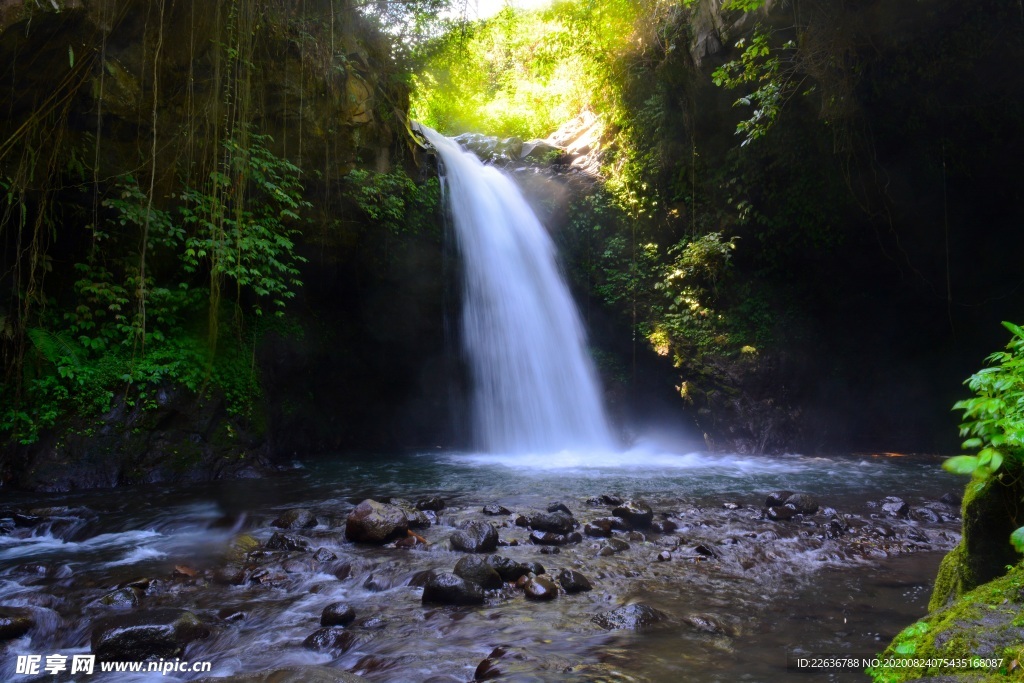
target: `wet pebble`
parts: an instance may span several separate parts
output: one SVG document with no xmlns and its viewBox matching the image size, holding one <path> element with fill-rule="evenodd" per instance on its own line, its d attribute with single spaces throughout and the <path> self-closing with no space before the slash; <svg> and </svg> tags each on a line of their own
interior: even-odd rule
<svg viewBox="0 0 1024 683">
<path fill-rule="evenodd" d="M 454 605 L 473 605 L 482 604 L 484 600 L 483 590 L 480 586 L 453 573 L 447 572 L 431 572 L 426 579 L 423 591 L 422 600 L 423 604 L 436 603 Z"/>
<path fill-rule="evenodd" d="M 643 501 L 639 501 L 629 500 L 614 508 L 612 512 L 614 516 L 623 519 L 635 527 L 645 528 L 650 525 L 653 519 L 653 511 L 649 505 Z"/>
<path fill-rule="evenodd" d="M 355 542 L 382 544 L 394 539 L 405 536 L 408 529 L 408 520 L 405 509 L 396 505 L 380 503 L 371 499 L 367 499 L 358 504 L 349 515 L 346 520 L 345 534 L 348 539 Z"/>
<path fill-rule="evenodd" d="M 315 527 L 318 523 L 316 517 L 308 509 L 300 508 L 294 508 L 286 511 L 273 521 L 270 525 L 284 529 L 303 529 Z"/>
<path fill-rule="evenodd" d="M 549 577 L 543 576 L 537 576 L 528 580 L 523 587 L 526 597 L 531 600 L 546 601 L 555 599 L 558 594 L 558 587 Z"/>
<path fill-rule="evenodd" d="M 571 594 L 593 590 L 593 585 L 587 577 L 581 573 L 571 569 L 564 568 L 557 574 L 557 580 L 567 594 Z"/>
<path fill-rule="evenodd" d="M 454 569 L 454 574 L 479 585 L 486 590 L 491 590 L 501 588 L 503 584 L 503 578 L 499 573 L 489 562 L 489 558 L 484 558 L 474 555 L 470 555 L 460 559 Z"/>
<path fill-rule="evenodd" d="M 511 514 L 510 510 L 496 503 L 490 503 L 483 506 L 482 510 L 483 514 L 490 516 L 502 516 Z"/>
<path fill-rule="evenodd" d="M 591 620 L 597 625 L 608 630 L 635 630 L 649 627 L 664 621 L 668 618 L 667 614 L 657 609 L 642 603 L 635 603 L 630 605 L 623 606 L 596 616 Z"/>
<path fill-rule="evenodd" d="M 342 602 L 337 602 L 327 605 L 322 612 L 320 622 L 321 626 L 346 626 L 354 621 L 356 615 L 354 609 L 349 605 Z"/>
<path fill-rule="evenodd" d="M 304 648 L 318 652 L 329 652 L 333 654 L 342 654 L 352 647 L 355 637 L 352 633 L 342 628 L 332 627 L 317 629 L 305 639 L 302 644 Z"/>
<path fill-rule="evenodd" d="M 498 540 L 498 535 L 494 526 L 488 523 L 477 521 L 468 521 L 458 530 L 452 534 L 449 540 L 452 549 L 464 552 L 480 553 L 493 551 L 497 548 Z"/>
<path fill-rule="evenodd" d="M 425 511 L 430 511 L 437 512 L 443 510 L 446 506 L 445 502 L 442 498 L 435 496 L 417 500 L 415 506 L 418 510 Z"/>
</svg>

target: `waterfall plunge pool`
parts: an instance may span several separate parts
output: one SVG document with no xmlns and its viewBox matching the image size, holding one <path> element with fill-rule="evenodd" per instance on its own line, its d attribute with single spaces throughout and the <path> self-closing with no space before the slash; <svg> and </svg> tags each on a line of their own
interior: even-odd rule
<svg viewBox="0 0 1024 683">
<path fill-rule="evenodd" d="M 865 456 L 824 457 L 676 454 L 640 449 L 624 454 L 571 453 L 505 456 L 441 452 L 417 455 L 338 456 L 333 462 L 314 461 L 273 479 L 64 494 L 11 494 L 0 509 L 6 534 L 0 536 L 0 604 L 31 609 L 37 627 L 7 644 L 0 665 L 0 680 L 19 680 L 13 670 L 16 654 L 88 653 L 92 622 L 120 611 L 99 599 L 125 584 L 147 585 L 134 609 L 188 608 L 212 629 L 210 637 L 190 643 L 184 658 L 213 662 L 213 676 L 310 665 L 350 671 L 373 681 L 471 681 L 480 662 L 500 646 L 506 654 L 492 666 L 515 681 L 810 681 L 807 673 L 787 668 L 787 653 L 875 654 L 899 630 L 924 613 L 938 561 L 958 539 L 958 508 L 951 500 L 963 483 L 939 469 L 940 458 Z M 504 544 L 496 554 L 541 563 L 552 576 L 565 567 L 587 575 L 595 589 L 536 603 L 512 587 L 490 593 L 482 607 L 421 605 L 421 588 L 408 585 L 423 570 L 449 571 L 464 554 L 451 550 L 447 538 L 465 520 L 493 521 Z M 610 515 L 610 506 L 593 501 L 604 494 L 647 501 L 658 519 L 676 523 L 673 533 L 614 534 L 630 547 L 602 556 L 606 539 L 590 537 L 553 550 L 529 543 L 529 530 L 515 525 L 516 516 L 560 501 L 581 524 Z M 416 500 L 438 495 L 446 504 L 430 527 L 416 531 L 431 544 L 424 550 L 354 544 L 345 540 L 345 518 L 363 498 Z M 265 544 L 278 529 L 270 525 L 282 512 L 298 506 L 315 514 L 317 526 L 287 533 L 330 551 L 337 559 L 316 562 L 307 551 L 255 551 L 244 562 L 244 574 L 225 581 L 231 546 L 244 533 Z M 357 617 L 344 651 L 315 652 L 303 647 L 326 605 L 341 601 L 354 607 Z M 765 520 L 760 513 L 767 493 L 781 489 L 812 494 L 825 510 L 786 521 Z M 606 630 L 592 620 L 595 616 L 638 601 L 664 612 L 665 620 L 644 631 Z M 815 680 L 866 680 L 860 671 L 815 672 Z M 886 496 L 899 496 L 908 507 L 893 514 L 882 507 Z M 485 517 L 482 506 L 498 502 L 511 514 Z M 174 674 L 134 680 L 191 680 Z"/>
</svg>

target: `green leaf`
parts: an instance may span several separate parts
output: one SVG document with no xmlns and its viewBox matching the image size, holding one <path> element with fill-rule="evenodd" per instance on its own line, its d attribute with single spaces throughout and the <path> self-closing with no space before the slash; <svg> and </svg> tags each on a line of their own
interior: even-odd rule
<svg viewBox="0 0 1024 683">
<path fill-rule="evenodd" d="M 68 48 L 69 64 L 72 69 L 74 66 L 75 57 L 73 49 L 71 45 L 69 45 Z"/>
<path fill-rule="evenodd" d="M 974 456 L 969 456 L 963 455 L 953 457 L 948 459 L 943 463 L 942 467 L 948 471 L 957 474 L 973 474 L 979 465 L 978 458 Z"/>
<path fill-rule="evenodd" d="M 1024 553 L 1024 527 L 1021 527 L 1012 532 L 1009 540 L 1018 553 Z"/>
</svg>

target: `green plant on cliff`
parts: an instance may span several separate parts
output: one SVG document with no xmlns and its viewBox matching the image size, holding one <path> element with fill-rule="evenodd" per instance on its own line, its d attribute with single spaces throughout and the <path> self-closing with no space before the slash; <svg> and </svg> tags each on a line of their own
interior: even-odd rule
<svg viewBox="0 0 1024 683">
<path fill-rule="evenodd" d="M 943 465 L 945 469 L 958 474 L 970 474 L 977 481 L 984 481 L 992 477 L 1017 476 L 1024 463 L 1024 328 L 1009 322 L 1002 323 L 1013 334 L 1006 349 L 992 354 L 986 359 L 988 366 L 972 376 L 966 383 L 976 396 L 955 403 L 954 409 L 963 411 L 963 421 L 960 427 L 960 435 L 967 438 L 962 447 L 966 450 L 977 450 L 976 455 L 961 455 L 948 459 Z M 1010 541 L 1018 551 L 1024 553 L 1024 525 L 1011 534 Z"/>
</svg>

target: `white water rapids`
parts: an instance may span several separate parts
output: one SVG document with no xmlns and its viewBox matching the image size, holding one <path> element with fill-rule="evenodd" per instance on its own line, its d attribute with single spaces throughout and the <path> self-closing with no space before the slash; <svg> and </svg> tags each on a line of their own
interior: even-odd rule
<svg viewBox="0 0 1024 683">
<path fill-rule="evenodd" d="M 554 244 L 512 179 L 435 131 L 421 127 L 441 159 L 443 188 L 450 204 L 452 222 L 464 265 L 462 338 L 473 376 L 472 405 L 474 434 L 478 447 L 493 453 L 551 453 L 567 450 L 613 450 L 615 446 L 602 404 L 600 388 L 586 348 L 586 336 L 573 300 L 558 268 Z"/>
</svg>

